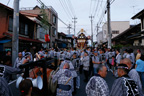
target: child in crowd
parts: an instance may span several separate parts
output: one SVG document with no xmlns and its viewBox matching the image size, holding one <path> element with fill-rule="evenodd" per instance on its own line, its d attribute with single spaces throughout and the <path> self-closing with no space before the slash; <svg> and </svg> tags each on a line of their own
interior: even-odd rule
<svg viewBox="0 0 144 96">
<path fill-rule="evenodd" d="M 113 73 L 114 73 L 115 69 L 115 58 L 116 57 L 112 56 L 111 68 Z"/>
<path fill-rule="evenodd" d="M 31 80 L 27 79 L 23 80 L 19 85 L 19 87 L 21 94 L 21 96 L 32 96 L 31 93 L 32 93 L 32 89 L 33 85 Z"/>
</svg>

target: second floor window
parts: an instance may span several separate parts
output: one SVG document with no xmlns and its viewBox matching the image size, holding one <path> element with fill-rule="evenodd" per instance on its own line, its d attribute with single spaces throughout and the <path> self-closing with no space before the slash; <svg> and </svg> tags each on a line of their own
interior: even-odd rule
<svg viewBox="0 0 144 96">
<path fill-rule="evenodd" d="M 20 32 L 19 33 L 23 35 L 25 35 L 25 24 L 22 22 L 20 22 Z"/>
<path fill-rule="evenodd" d="M 53 35 L 55 35 L 56 37 L 57 33 L 56 28 L 53 27 L 52 29 L 53 33 Z"/>
<path fill-rule="evenodd" d="M 29 25 L 23 22 L 20 22 L 19 25 L 20 25 L 19 28 L 19 34 L 28 36 L 29 34 L 28 35 L 29 27 L 31 26 L 27 26 Z M 9 17 L 9 21 L 8 30 L 9 32 L 13 32 L 13 17 Z"/>
<path fill-rule="evenodd" d="M 9 24 L 8 31 L 12 32 L 13 30 L 13 18 L 11 17 L 9 17 Z"/>
<path fill-rule="evenodd" d="M 53 15 L 53 24 L 56 24 L 56 16 Z"/>
<path fill-rule="evenodd" d="M 20 22 L 20 29 L 19 34 L 28 36 L 28 24 L 26 24 L 22 22 Z"/>
<path fill-rule="evenodd" d="M 40 39 L 44 39 L 45 38 L 46 30 L 45 29 L 41 27 L 39 30 L 40 34 Z"/>
<path fill-rule="evenodd" d="M 25 24 L 25 35 L 28 35 L 28 24 Z"/>
<path fill-rule="evenodd" d="M 119 34 L 119 31 L 118 30 L 114 30 L 113 29 L 112 34 Z"/>
<path fill-rule="evenodd" d="M 142 30 L 144 30 L 144 18 L 142 18 L 141 21 L 142 26 Z"/>
</svg>

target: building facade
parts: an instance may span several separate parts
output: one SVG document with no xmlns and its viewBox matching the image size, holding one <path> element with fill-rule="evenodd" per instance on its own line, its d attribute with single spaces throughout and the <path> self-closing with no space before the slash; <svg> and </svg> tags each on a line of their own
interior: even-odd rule
<svg viewBox="0 0 144 96">
<path fill-rule="evenodd" d="M 96 35 L 97 39 L 97 44 L 100 45 L 103 43 L 103 32 L 102 31 L 100 32 Z"/>
<path fill-rule="evenodd" d="M 56 11 L 54 10 L 52 6 L 48 6 L 48 7 L 44 9 L 47 16 L 48 23 L 50 24 L 49 28 L 47 33 L 49 33 L 50 39 L 50 47 L 54 47 L 55 43 L 56 43 L 56 39 L 58 39 L 58 15 Z M 33 7 L 35 8 L 21 8 L 21 12 L 29 13 L 36 14 L 40 15 L 42 18 L 41 14 L 42 16 L 41 10 L 42 12 L 42 8 L 41 8 L 37 6 Z M 42 35 L 39 37 L 44 37 L 45 34 L 43 33 L 39 35 Z M 38 33 L 42 32 L 42 29 L 39 29 L 40 32 Z M 40 38 L 43 39 L 45 38 Z"/>
<path fill-rule="evenodd" d="M 130 25 L 129 21 L 111 21 L 111 28 L 112 38 L 113 38 L 120 34 L 130 27 Z M 102 26 L 103 38 L 103 42 L 107 42 L 108 40 L 107 41 L 108 35 L 107 22 Z"/>
<path fill-rule="evenodd" d="M 26 49 L 34 50 L 31 48 L 37 47 L 37 46 L 41 47 L 41 43 L 42 43 L 44 42 L 37 40 L 38 39 L 34 38 L 34 35 L 36 32 L 35 28 L 36 30 L 37 23 L 28 18 L 24 15 L 20 13 L 19 14 L 19 38 L 18 36 L 19 40 L 19 51 L 23 51 L 21 50 Z M 13 9 L 7 6 L 0 3 L 0 21 L 1 19 L 0 26 L 0 51 L 6 51 L 7 49 L 12 50 L 12 45 L 13 29 Z"/>
</svg>

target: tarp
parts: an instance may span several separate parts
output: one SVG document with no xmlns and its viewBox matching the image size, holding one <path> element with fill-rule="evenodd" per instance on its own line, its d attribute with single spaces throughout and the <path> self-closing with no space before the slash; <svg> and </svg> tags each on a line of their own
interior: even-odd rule
<svg viewBox="0 0 144 96">
<path fill-rule="evenodd" d="M 68 46 L 64 43 L 58 43 L 58 47 L 61 48 L 66 48 Z"/>
<path fill-rule="evenodd" d="M 0 43 L 7 43 L 11 41 L 12 40 L 5 39 L 7 40 L 0 40 Z"/>
</svg>

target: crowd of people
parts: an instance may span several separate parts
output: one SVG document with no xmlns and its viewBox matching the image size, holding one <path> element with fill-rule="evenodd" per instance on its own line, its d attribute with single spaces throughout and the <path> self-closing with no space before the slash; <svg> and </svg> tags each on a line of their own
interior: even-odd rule
<svg viewBox="0 0 144 96">
<path fill-rule="evenodd" d="M 106 48 L 97 48 L 75 49 L 77 48 L 65 49 L 55 48 L 45 49 L 41 48 L 37 53 L 33 54 L 30 53 L 32 52 L 27 52 L 27 50 L 18 53 L 18 56 L 13 66 L 9 63 L 11 63 L 10 59 L 3 59 L 6 61 L 1 61 L 0 68 L 0 80 L 1 78 L 0 87 L 0 95 L 3 96 L 11 96 L 7 93 L 11 93 L 9 87 L 6 88 L 7 84 L 11 79 L 11 74 L 16 74 L 20 74 L 24 72 L 24 70 L 20 69 L 19 66 L 26 63 L 31 61 L 35 61 L 39 60 L 43 58 L 54 58 L 56 57 L 58 61 L 57 68 L 58 66 L 58 71 L 52 77 L 52 79 L 53 83 L 57 82 L 58 84 L 57 85 L 56 96 L 71 96 L 75 94 L 76 94 L 77 89 L 81 88 L 80 87 L 80 78 L 79 74 L 84 74 L 85 79 L 84 80 L 87 84 L 84 90 L 85 90 L 87 96 L 144 96 L 143 94 L 144 84 L 144 56 L 138 48 L 137 52 L 136 56 L 132 49 L 127 49 L 123 50 Z M 25 80 L 21 82 L 19 86 L 20 90 L 22 96 L 31 96 L 32 88 L 32 84 L 30 80 L 26 79 Z M 104 78 L 107 76 L 107 72 L 112 72 L 113 76 L 117 78 L 114 82 L 112 86 L 112 89 L 110 90 Z M 8 50 L 7 55 L 11 56 L 10 51 L 9 52 Z"/>
</svg>

